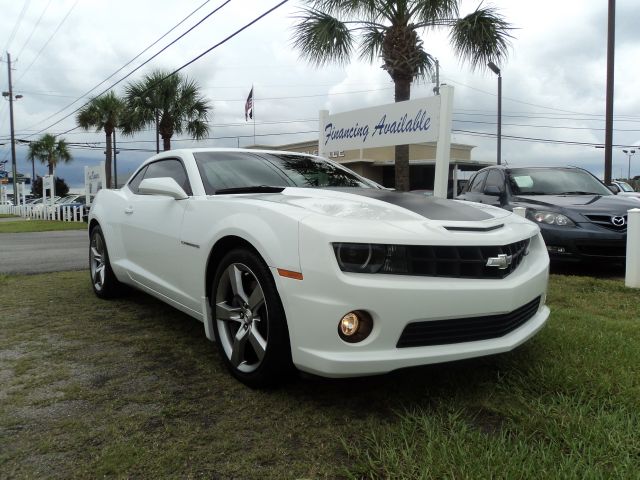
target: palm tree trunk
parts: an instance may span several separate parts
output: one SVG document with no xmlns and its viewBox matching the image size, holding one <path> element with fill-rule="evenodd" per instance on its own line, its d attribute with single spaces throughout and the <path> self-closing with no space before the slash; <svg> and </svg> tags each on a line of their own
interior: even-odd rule
<svg viewBox="0 0 640 480">
<path fill-rule="evenodd" d="M 105 169 L 105 173 L 106 177 L 105 182 L 106 188 L 111 188 L 111 174 L 112 152 L 112 137 L 111 132 L 107 132 L 105 128 L 106 142 L 106 148 Z"/>
<path fill-rule="evenodd" d="M 399 191 L 408 191 L 410 188 L 410 177 L 409 154 L 409 145 L 395 145 L 395 188 Z M 405 101 L 410 99 L 411 77 L 399 76 L 394 79 L 395 91 L 395 102 Z"/>
<path fill-rule="evenodd" d="M 171 137 L 169 136 L 164 135 L 162 136 L 163 142 L 163 150 L 166 151 L 171 150 Z"/>
<path fill-rule="evenodd" d="M 49 175 L 53 175 L 54 173 L 54 164 L 52 160 L 51 156 L 49 156 L 48 161 L 48 173 Z"/>
</svg>

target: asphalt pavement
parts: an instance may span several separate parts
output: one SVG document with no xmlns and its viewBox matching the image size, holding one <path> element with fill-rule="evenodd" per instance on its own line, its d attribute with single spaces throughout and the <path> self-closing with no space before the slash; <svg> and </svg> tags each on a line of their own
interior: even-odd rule
<svg viewBox="0 0 640 480">
<path fill-rule="evenodd" d="M 87 232 L 83 230 L 74 230 L 70 231 L 61 231 L 26 233 L 0 233 L 0 273 L 38 273 L 69 270 L 79 270 L 88 268 L 88 247 L 89 241 Z"/>
</svg>

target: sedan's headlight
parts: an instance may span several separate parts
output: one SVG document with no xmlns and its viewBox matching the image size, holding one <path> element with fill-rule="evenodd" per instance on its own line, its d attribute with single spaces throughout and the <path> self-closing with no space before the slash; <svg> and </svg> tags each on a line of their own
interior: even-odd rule
<svg viewBox="0 0 640 480">
<path fill-rule="evenodd" d="M 527 212 L 529 217 L 529 218 L 539 223 L 551 225 L 564 226 L 568 226 L 572 227 L 576 225 L 571 219 L 566 216 L 562 214 L 548 211 L 538 211 L 534 210 Z"/>
<path fill-rule="evenodd" d="M 333 246 L 336 257 L 341 270 L 346 272 L 369 273 L 375 273 L 379 271 L 385 263 L 387 251 L 387 247 L 384 245 L 352 243 L 335 243 Z"/>
</svg>

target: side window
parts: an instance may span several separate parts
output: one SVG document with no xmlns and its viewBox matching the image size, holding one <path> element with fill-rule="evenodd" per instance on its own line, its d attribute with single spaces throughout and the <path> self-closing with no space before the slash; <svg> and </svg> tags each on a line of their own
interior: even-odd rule
<svg viewBox="0 0 640 480">
<path fill-rule="evenodd" d="M 143 178 L 146 170 L 147 170 L 147 167 L 145 167 L 139 171 L 128 183 L 128 187 L 133 193 L 138 194 L 138 189 L 139 185 Z"/>
<path fill-rule="evenodd" d="M 503 191 L 505 190 L 503 174 L 499 170 L 495 169 L 489 171 L 484 188 L 485 189 L 489 186 L 494 186 Z"/>
<path fill-rule="evenodd" d="M 481 172 L 476 175 L 473 180 L 470 186 L 468 191 L 471 192 L 478 193 L 482 193 L 483 191 L 483 186 L 485 179 L 487 176 L 487 172 L 485 171 L 486 172 Z"/>
<path fill-rule="evenodd" d="M 188 195 L 192 195 L 192 191 L 188 179 L 186 172 L 182 163 L 176 159 L 168 159 L 155 162 L 148 165 L 144 178 L 154 178 L 169 177 L 174 179 L 184 190 Z"/>
</svg>

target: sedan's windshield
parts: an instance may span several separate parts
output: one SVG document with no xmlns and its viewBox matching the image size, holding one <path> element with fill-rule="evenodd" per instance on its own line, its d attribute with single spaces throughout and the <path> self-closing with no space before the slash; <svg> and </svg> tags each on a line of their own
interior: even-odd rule
<svg viewBox="0 0 640 480">
<path fill-rule="evenodd" d="M 253 187 L 352 187 L 377 188 L 375 184 L 340 166 L 316 157 L 311 157 L 293 154 L 237 152 L 196 152 L 194 155 L 202 178 L 206 193 L 212 196 L 217 190 L 238 189 Z"/>
<path fill-rule="evenodd" d="M 616 185 L 624 192 L 634 192 L 634 190 L 628 183 L 624 182 L 615 182 L 615 186 Z"/>
<path fill-rule="evenodd" d="M 592 194 L 601 195 L 612 195 L 611 191 L 594 177 L 584 170 L 569 168 L 516 168 L 508 170 L 508 180 L 513 193 L 517 195 L 588 195 Z"/>
</svg>

